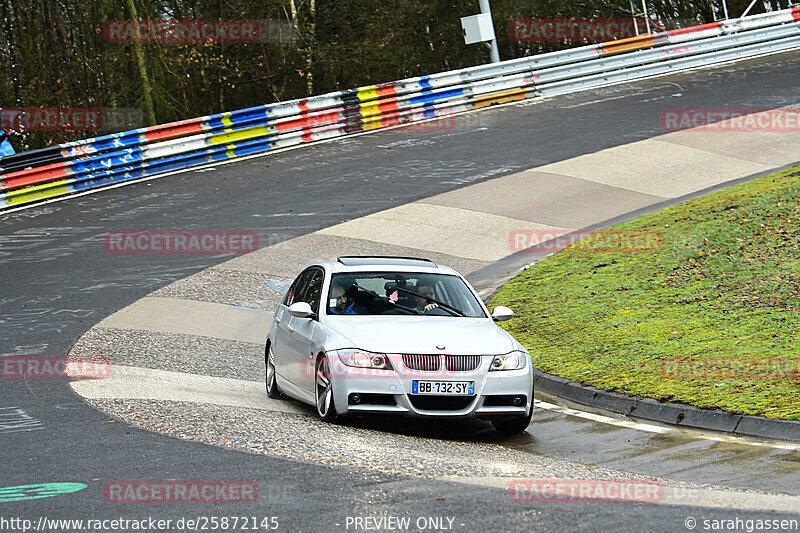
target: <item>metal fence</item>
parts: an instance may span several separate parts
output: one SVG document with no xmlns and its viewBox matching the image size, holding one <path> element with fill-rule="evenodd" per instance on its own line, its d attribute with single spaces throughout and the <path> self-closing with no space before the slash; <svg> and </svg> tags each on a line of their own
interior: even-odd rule
<svg viewBox="0 0 800 533">
<path fill-rule="evenodd" d="M 340 136 L 433 118 L 501 103 L 561 94 L 725 62 L 800 48 L 800 7 L 781 11 L 593 45 L 492 64 L 223 113 L 68 143 L 0 158 L 0 210 L 173 171 Z"/>
</svg>

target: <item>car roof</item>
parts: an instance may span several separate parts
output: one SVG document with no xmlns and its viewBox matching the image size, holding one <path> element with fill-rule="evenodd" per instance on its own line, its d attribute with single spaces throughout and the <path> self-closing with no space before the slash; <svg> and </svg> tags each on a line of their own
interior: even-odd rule
<svg viewBox="0 0 800 533">
<path fill-rule="evenodd" d="M 459 275 L 455 270 L 447 266 L 439 265 L 428 259 L 405 257 L 383 256 L 342 256 L 335 260 L 317 261 L 309 264 L 323 266 L 333 273 L 346 272 L 365 272 L 369 271 L 380 272 L 390 271 L 407 272 L 434 273 L 453 275 Z"/>
<path fill-rule="evenodd" d="M 406 266 L 429 267 L 434 267 L 438 266 L 433 261 L 426 259 L 410 257 L 378 256 L 342 256 L 337 258 L 338 262 L 346 266 L 390 266 Z"/>
</svg>

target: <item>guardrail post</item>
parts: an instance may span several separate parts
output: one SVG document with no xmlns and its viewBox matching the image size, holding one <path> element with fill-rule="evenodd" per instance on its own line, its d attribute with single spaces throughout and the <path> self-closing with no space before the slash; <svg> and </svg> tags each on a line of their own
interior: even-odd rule
<svg viewBox="0 0 800 533">
<path fill-rule="evenodd" d="M 758 0 L 752 0 L 752 2 L 750 4 L 741 16 L 740 18 L 745 18 L 749 12 L 753 7 Z"/>
<path fill-rule="evenodd" d="M 487 43 L 490 49 L 490 55 L 492 63 L 496 63 L 500 62 L 499 51 L 496 38 Z M 491 9 L 489 0 L 479 0 L 480 7 L 481 13 L 488 14 L 490 19 L 493 20 L 491 16 Z"/>
<path fill-rule="evenodd" d="M 634 28 L 635 35 L 638 36 L 640 35 L 638 27 L 638 22 L 637 20 L 635 7 L 633 1 L 634 0 L 629 0 Z"/>
<path fill-rule="evenodd" d="M 629 0 L 633 21 L 635 34 L 636 36 L 640 35 L 638 27 L 637 12 L 633 0 Z M 650 25 L 648 8 L 646 2 L 646 0 L 642 0 L 643 10 L 642 16 L 644 17 L 646 26 L 646 30 L 647 34 L 651 34 L 651 27 Z"/>
</svg>

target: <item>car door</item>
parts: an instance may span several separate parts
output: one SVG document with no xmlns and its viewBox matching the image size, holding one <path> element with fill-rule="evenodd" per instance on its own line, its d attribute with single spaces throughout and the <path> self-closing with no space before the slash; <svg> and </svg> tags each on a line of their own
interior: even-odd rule
<svg viewBox="0 0 800 533">
<path fill-rule="evenodd" d="M 289 352 L 293 354 L 294 359 L 289 368 L 289 379 L 294 383 L 307 390 L 313 390 L 317 338 L 320 334 L 320 325 L 317 318 L 307 318 L 291 317 L 290 347 Z M 302 294 L 298 293 L 296 301 L 302 301 L 308 303 L 314 313 L 319 313 L 324 277 L 324 270 L 312 266 L 310 277 Z"/>
<path fill-rule="evenodd" d="M 313 273 L 311 270 L 305 270 L 293 282 L 282 303 L 277 310 L 275 317 L 276 327 L 273 342 L 273 352 L 275 360 L 276 372 L 283 377 L 290 380 L 290 363 L 297 357 L 291 353 L 291 316 L 288 312 L 288 307 L 292 305 L 295 301 L 303 301 L 298 298 L 307 290 L 307 287 Z"/>
</svg>

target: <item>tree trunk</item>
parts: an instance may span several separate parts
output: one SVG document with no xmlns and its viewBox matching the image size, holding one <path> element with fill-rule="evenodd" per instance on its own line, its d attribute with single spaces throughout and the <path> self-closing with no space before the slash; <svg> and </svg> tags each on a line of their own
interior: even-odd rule
<svg viewBox="0 0 800 533">
<path fill-rule="evenodd" d="M 13 88 L 16 106 L 23 109 L 26 105 L 26 96 L 24 84 L 21 78 L 21 72 L 16 51 L 16 14 L 13 0 L 3 0 L 3 30 L 7 43 Z M 23 150 L 29 149 L 27 132 L 23 131 L 20 134 Z"/>
<path fill-rule="evenodd" d="M 313 96 L 313 75 L 312 71 L 314 64 L 314 53 L 316 46 L 316 15 L 315 0 L 309 0 L 310 2 L 309 16 L 308 43 L 306 59 L 306 68 L 307 96 Z"/>
<path fill-rule="evenodd" d="M 218 90 L 218 112 L 224 112 L 226 107 L 225 98 L 228 87 L 228 83 L 225 83 L 224 79 L 226 64 L 225 57 L 225 48 L 224 41 L 222 41 L 217 44 L 216 48 L 218 52 L 217 61 L 217 68 L 218 78 L 216 83 Z M 223 18 L 223 6 L 221 0 L 217 0 L 217 16 L 221 21 Z"/>
<path fill-rule="evenodd" d="M 80 83 L 76 68 L 71 45 L 68 39 L 60 4 L 58 0 L 49 0 L 50 7 L 54 20 L 56 33 L 63 60 L 67 68 L 72 93 L 76 102 L 81 102 L 83 106 L 88 106 L 88 97 Z"/>
<path fill-rule="evenodd" d="M 152 126 L 156 124 L 150 81 L 148 76 L 142 43 L 135 39 L 133 44 L 138 73 L 142 91 L 142 102 L 144 114 L 148 125 Z M 134 3 L 134 0 L 125 0 L 125 6 L 128 17 L 134 25 L 138 25 L 138 17 Z"/>
</svg>

